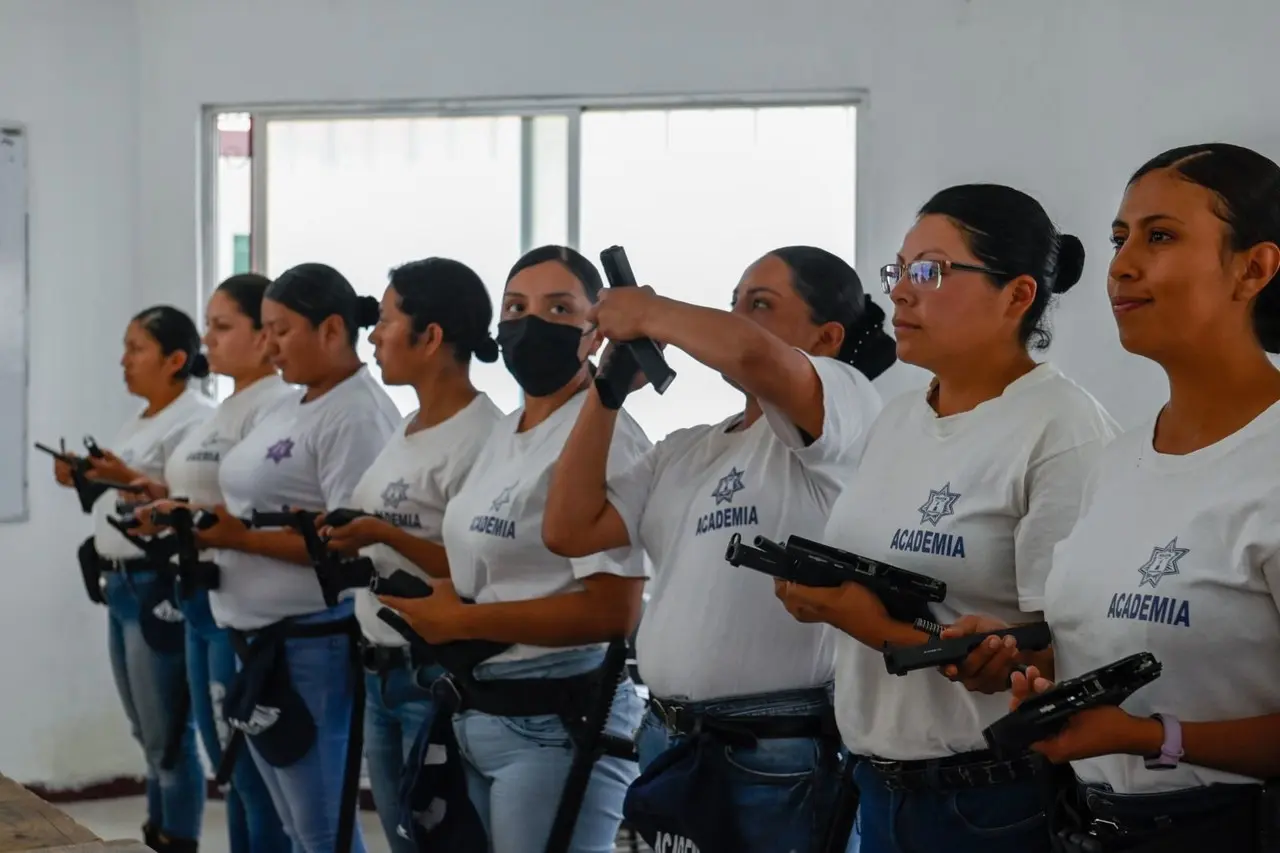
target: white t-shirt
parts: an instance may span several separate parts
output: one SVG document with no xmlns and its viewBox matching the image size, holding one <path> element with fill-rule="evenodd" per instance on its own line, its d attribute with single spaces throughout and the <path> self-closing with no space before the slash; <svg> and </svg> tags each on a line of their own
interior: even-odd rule
<svg viewBox="0 0 1280 853">
<path fill-rule="evenodd" d="M 215 403 L 197 391 L 188 389 L 155 416 L 145 418 L 139 415 L 124 425 L 112 445 L 103 448 L 114 453 L 133 470 L 151 479 L 162 480 L 168 460 L 187 432 L 213 414 Z M 93 506 L 95 548 L 101 557 L 111 560 L 139 559 L 144 554 L 107 523 L 107 517 L 115 516 L 120 494 L 112 488 L 100 496 Z"/>
<path fill-rule="evenodd" d="M 195 505 L 212 506 L 222 504 L 224 499 L 217 479 L 222 457 L 252 430 L 255 425 L 273 409 L 295 398 L 298 390 L 285 383 L 278 375 L 272 374 L 261 379 L 223 401 L 210 418 L 190 429 L 166 462 L 163 478 L 172 497 L 186 499 Z M 218 561 L 218 551 L 206 551 L 201 554 L 203 559 Z"/>
<path fill-rule="evenodd" d="M 317 511 L 349 507 L 356 483 L 378 455 L 402 417 L 389 397 L 364 368 L 318 399 L 304 404 L 302 391 L 264 417 L 244 439 L 223 456 L 218 480 L 229 512 L 247 518 L 253 510 L 277 512 L 287 507 Z M 240 551 L 220 550 L 221 586 L 210 594 L 211 609 L 218 624 L 241 630 L 254 630 L 290 617 L 323 611 L 327 608 L 313 568 Z"/>
<path fill-rule="evenodd" d="M 601 573 L 633 578 L 647 577 L 642 548 L 622 548 L 583 558 L 566 558 L 555 555 L 543 544 L 542 525 L 551 471 L 587 397 L 586 391 L 575 396 L 535 428 L 519 434 L 520 409 L 498 421 L 480 452 L 462 489 L 446 507 L 442 534 L 457 594 L 480 603 L 530 600 L 583 590 L 581 579 Z M 612 474 L 630 467 L 652 446 L 642 430 L 624 410 L 619 414 L 606 470 Z M 562 649 L 518 645 L 494 658 L 494 662 L 536 658 Z"/>
<path fill-rule="evenodd" d="M 1160 678 L 1136 692 L 1122 707 L 1138 717 L 1164 712 L 1188 722 L 1218 722 L 1280 713 L 1280 683 L 1274 675 L 1280 656 L 1280 449 L 1280 406 L 1278 402 L 1241 430 L 1218 443 L 1186 455 L 1161 455 L 1152 448 L 1155 421 L 1119 437 L 1104 453 L 1086 510 L 1071 534 L 1057 546 L 1046 588 L 1046 613 L 1054 638 L 1056 677 L 1064 681 L 1143 650 L 1152 654 L 1164 665 Z M 1260 781 L 1184 763 L 1171 770 L 1147 771 L 1141 756 L 1111 755 L 1072 763 L 1082 782 L 1110 784 L 1118 793 L 1153 793 L 1213 784 Z"/>
<path fill-rule="evenodd" d="M 964 413 L 940 419 L 919 390 L 891 401 L 871 430 L 857 478 L 842 493 L 830 515 L 825 541 L 839 548 L 946 582 L 947 600 L 932 607 L 937 621 L 948 623 L 965 614 L 988 615 L 1009 623 L 1037 621 L 1043 606 L 1043 588 L 1055 544 L 1068 533 L 1078 517 L 1089 470 L 1115 431 L 1115 423 L 1092 396 L 1045 363 L 1010 384 L 1002 395 Z M 853 753 L 897 760 L 928 759 L 986 749 L 982 729 L 1008 712 L 1008 696 L 972 693 L 930 668 L 895 677 L 886 671 L 882 654 L 841 633 L 837 647 L 836 710 L 842 738 Z"/>
<path fill-rule="evenodd" d="M 735 532 L 749 545 L 758 534 L 777 541 L 793 534 L 815 539 L 822 537 L 828 513 L 841 488 L 854 476 L 868 428 L 881 408 L 881 399 L 869 380 L 850 366 L 828 358 L 811 358 L 822 383 L 825 411 L 822 436 L 807 447 L 796 427 L 779 411 L 764 405 L 765 416 L 741 432 L 727 432 L 742 416 L 670 434 L 630 469 L 609 479 L 610 501 L 626 523 L 632 544 L 643 546 L 654 566 L 654 581 L 636 643 L 641 676 L 655 696 L 696 701 L 821 686 L 832 680 L 834 664 L 834 629 L 795 621 L 776 597 L 772 578 L 753 570 L 729 566 L 724 555 Z"/>
<path fill-rule="evenodd" d="M 408 416 L 358 483 L 352 497 L 352 508 L 371 513 L 416 537 L 442 544 L 441 530 L 445 508 L 462 487 L 491 429 L 504 415 L 486 394 L 481 393 L 468 405 L 446 421 L 408 436 L 405 432 L 417 414 Z M 369 589 L 355 590 L 355 612 L 367 640 L 386 646 L 404 646 L 407 641 L 377 616 L 380 606 Z M 386 577 L 401 569 L 425 580 L 429 577 L 416 564 L 386 544 L 376 544 L 360 550 L 362 555 L 372 560 L 379 574 Z"/>
</svg>

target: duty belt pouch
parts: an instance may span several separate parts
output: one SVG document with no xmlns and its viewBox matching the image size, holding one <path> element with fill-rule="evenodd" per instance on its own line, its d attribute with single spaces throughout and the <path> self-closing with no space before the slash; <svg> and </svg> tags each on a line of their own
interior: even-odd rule
<svg viewBox="0 0 1280 853">
<path fill-rule="evenodd" d="M 317 736 L 314 719 L 292 683 L 286 657 L 285 638 L 268 628 L 241 653 L 242 666 L 228 687 L 224 700 L 224 714 L 229 726 L 244 732 L 257 752 L 273 767 L 287 767 L 302 759 L 310 750 Z"/>
<path fill-rule="evenodd" d="M 431 716 L 424 723 L 402 768 L 398 834 L 411 842 L 415 849 L 435 853 L 482 853 L 488 849 L 487 835 L 468 793 L 465 770 L 453 726 L 454 713 L 457 705 L 456 694 L 445 695 L 446 691 L 437 689 Z M 452 686 L 447 677 L 436 684 Z"/>
<path fill-rule="evenodd" d="M 89 537 L 81 545 L 78 550 L 77 555 L 85 590 L 91 602 L 101 605 L 105 605 L 105 598 L 102 587 L 102 562 L 96 549 L 93 537 Z"/>
<path fill-rule="evenodd" d="M 185 617 L 178 605 L 173 583 L 162 576 L 154 583 L 147 583 L 140 585 L 142 591 L 139 597 L 139 621 L 144 640 L 151 649 L 160 654 L 169 655 L 181 653 L 185 647 Z"/>
<path fill-rule="evenodd" d="M 629 788 L 623 806 L 624 818 L 654 850 L 674 850 L 695 849 L 704 853 L 737 853 L 744 846 L 735 834 L 737 824 L 731 803 L 723 745 L 710 734 L 696 733 L 659 756 Z"/>
</svg>

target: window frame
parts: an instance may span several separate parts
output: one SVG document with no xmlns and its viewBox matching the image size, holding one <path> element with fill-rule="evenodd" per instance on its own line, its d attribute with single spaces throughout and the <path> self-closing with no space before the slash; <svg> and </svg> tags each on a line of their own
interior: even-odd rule
<svg viewBox="0 0 1280 853">
<path fill-rule="evenodd" d="M 588 111 L 659 110 L 833 106 L 854 107 L 858 140 L 865 139 L 868 116 L 866 91 L 859 89 L 843 90 L 608 97 L 501 98 L 445 99 L 375 102 L 328 102 L 262 105 L 229 103 L 207 105 L 202 109 L 200 159 L 198 268 L 200 311 L 218 282 L 218 180 L 219 143 L 217 121 L 220 114 L 241 113 L 250 115 L 251 186 L 250 269 L 260 272 L 268 268 L 267 181 L 267 129 L 273 120 L 332 120 L 386 118 L 440 118 L 488 116 L 518 116 L 522 117 L 521 238 L 522 252 L 532 248 L 533 220 L 533 170 L 528 167 L 533 157 L 533 118 L 546 115 L 564 115 L 568 122 L 567 169 L 567 230 L 569 246 L 579 248 L 581 203 L 580 160 L 582 116 Z M 862 219 L 856 212 L 862 209 L 868 171 L 865 150 L 852 151 L 855 160 L 855 247 L 865 246 Z"/>
</svg>

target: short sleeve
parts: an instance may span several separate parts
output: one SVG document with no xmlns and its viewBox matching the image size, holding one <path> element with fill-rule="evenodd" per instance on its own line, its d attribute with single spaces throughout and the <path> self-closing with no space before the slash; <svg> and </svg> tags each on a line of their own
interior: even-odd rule
<svg viewBox="0 0 1280 853">
<path fill-rule="evenodd" d="M 365 472 L 371 467 L 388 440 L 390 433 L 385 419 L 378 417 L 375 411 L 366 416 L 348 414 L 326 425 L 324 432 L 316 436 L 316 458 L 321 488 L 326 508 L 331 510 L 350 506 L 354 490 Z"/>
<path fill-rule="evenodd" d="M 181 443 L 192 429 L 200 425 L 214 414 L 214 410 L 211 406 L 198 411 L 184 421 L 180 423 L 163 438 L 161 444 L 162 459 L 158 460 L 162 469 Z"/>
<path fill-rule="evenodd" d="M 640 532 L 651 491 L 656 480 L 666 440 L 646 452 L 628 467 L 609 477 L 607 485 L 608 500 L 622 520 L 627 530 L 629 541 L 633 546 L 642 547 Z"/>
<path fill-rule="evenodd" d="M 831 358 L 806 355 L 818 375 L 822 388 L 824 411 L 822 434 L 807 446 L 800 431 L 780 409 L 761 401 L 762 410 L 773 432 L 811 472 L 823 475 L 840 483 L 848 468 L 857 464 L 869 429 L 882 407 L 879 395 L 869 380 L 852 366 Z"/>
<path fill-rule="evenodd" d="M 1106 439 L 1100 438 L 1044 458 L 1034 463 L 1027 471 L 1027 510 L 1016 526 L 1014 533 L 1014 558 L 1019 607 L 1023 612 L 1038 613 L 1043 611 L 1045 582 L 1052 564 L 1054 546 L 1071 532 L 1082 512 L 1093 470 L 1105 447 Z"/>
<path fill-rule="evenodd" d="M 631 545 L 580 558 L 574 558 L 570 560 L 575 578 L 580 579 L 601 573 L 633 578 L 648 578 L 649 569 L 644 557 L 644 549 L 638 546 L 636 534 L 628 523 Z M 646 458 L 653 456 L 654 448 L 639 428 L 631 421 L 624 422 L 622 415 L 619 420 L 610 449 L 606 473 L 611 490 L 613 483 L 634 472 L 638 472 L 637 481 L 643 480 L 643 475 L 638 473 Z M 644 487 L 646 498 L 649 487 L 647 483 Z"/>
</svg>

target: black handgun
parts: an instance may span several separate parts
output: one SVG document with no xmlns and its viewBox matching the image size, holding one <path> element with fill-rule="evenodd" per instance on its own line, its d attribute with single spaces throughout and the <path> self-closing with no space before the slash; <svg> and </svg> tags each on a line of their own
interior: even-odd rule
<svg viewBox="0 0 1280 853">
<path fill-rule="evenodd" d="M 642 372 L 658 394 L 663 394 L 677 374 L 667 363 L 660 349 L 651 339 L 642 338 L 633 341 L 617 342 L 611 358 L 598 369 L 594 382 L 598 394 L 603 404 L 611 410 L 619 410 L 628 395 L 637 373 Z M 601 252 L 601 263 L 610 287 L 625 287 L 636 286 L 637 282 L 624 249 L 620 246 L 613 246 Z"/>
<path fill-rule="evenodd" d="M 192 597 L 197 589 L 217 589 L 220 584 L 220 570 L 217 564 L 201 560 L 196 535 L 197 531 L 206 530 L 218 524 L 218 516 L 211 512 L 179 505 L 166 512 L 154 512 L 152 519 L 154 524 L 171 528 L 176 545 L 176 554 L 178 562 L 177 574 L 180 593 L 185 598 Z"/>
<path fill-rule="evenodd" d="M 428 582 L 404 570 L 398 570 L 387 576 L 377 575 L 371 580 L 370 588 L 374 595 L 402 598 L 419 598 L 429 596 L 432 590 Z"/>
<path fill-rule="evenodd" d="M 127 491 L 143 492 L 143 488 L 101 480 L 90 480 L 87 475 L 92 469 L 89 458 L 75 456 L 66 452 L 64 441 L 61 450 L 55 450 L 37 441 L 34 445 L 36 449 L 46 453 L 70 467 L 73 487 L 75 488 L 83 512 L 91 513 L 94 505 L 99 498 L 112 488 Z M 91 437 L 86 436 L 85 443 L 89 457 L 104 459 L 105 455 Z"/>
<path fill-rule="evenodd" d="M 418 659 L 435 663 L 454 675 L 469 677 L 476 666 L 510 648 L 511 644 L 485 640 L 466 640 L 435 644 L 429 643 L 413 630 L 400 614 L 390 608 L 383 606 L 376 612 L 379 618 L 403 637 L 414 651 Z M 377 594 L 390 595 L 391 593 L 379 589 Z M 467 604 L 474 603 L 469 599 L 461 599 Z M 427 595 L 432 594 L 428 585 Z"/>
<path fill-rule="evenodd" d="M 325 602 L 330 607 L 336 606 L 343 592 L 368 586 L 376 572 L 371 560 L 365 557 L 346 558 L 330 550 L 317 528 L 317 520 L 324 515 L 331 526 L 342 526 L 333 522 L 345 518 L 338 513 L 346 513 L 344 524 L 359 516 L 356 511 L 339 509 L 328 513 L 308 510 L 286 510 L 279 512 L 261 512 L 254 510 L 245 525 L 251 528 L 285 528 L 294 530 L 302 536 L 308 555 L 312 561 Z"/>
<path fill-rule="evenodd" d="M 1032 744 L 1052 736 L 1064 726 L 1072 715 L 1088 708 L 1106 706 L 1118 706 L 1139 689 L 1157 679 L 1163 670 L 1160 662 L 1148 652 L 1140 652 L 1072 679 L 1058 683 L 1044 693 L 1028 698 L 1016 709 L 987 727 L 982 734 L 993 750 L 1009 753 L 1023 752 Z"/>
<path fill-rule="evenodd" d="M 850 582 L 861 584 L 877 594 L 893 619 L 911 624 L 921 623 L 934 627 L 934 617 L 927 604 L 944 601 L 946 594 L 946 584 L 935 579 L 796 536 L 790 536 L 784 546 L 761 536 L 754 537 L 755 548 L 744 545 L 739 534 L 733 534 L 725 559 L 732 565 L 748 567 L 772 576 L 806 586 L 832 588 Z"/>
<path fill-rule="evenodd" d="M 911 671 L 960 663 L 990 636 L 1014 636 L 1020 651 L 1038 651 L 1047 648 L 1051 642 L 1051 635 L 1047 623 L 1038 622 L 1011 628 L 948 639 L 933 637 L 923 645 L 909 646 L 887 646 L 884 651 L 886 669 L 890 674 L 902 676 Z"/>
</svg>

